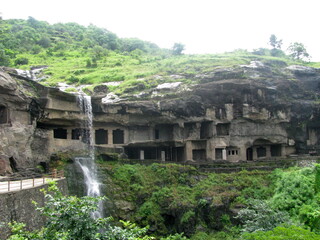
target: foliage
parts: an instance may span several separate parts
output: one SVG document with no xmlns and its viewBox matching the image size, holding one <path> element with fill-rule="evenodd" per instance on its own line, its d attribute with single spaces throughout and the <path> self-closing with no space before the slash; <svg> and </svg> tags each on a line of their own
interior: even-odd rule
<svg viewBox="0 0 320 240">
<path fill-rule="evenodd" d="M 112 180 L 112 185 L 108 180 L 109 189 L 117 189 L 117 192 L 122 192 L 126 193 L 123 197 L 114 199 L 115 201 L 120 200 L 128 201 L 134 205 L 136 210 L 132 215 L 131 221 L 136 222 L 142 225 L 149 225 L 151 229 L 156 229 L 156 233 L 164 235 L 170 233 L 183 232 L 188 236 L 192 235 L 195 231 L 197 226 L 200 225 L 205 229 L 210 229 L 213 225 L 218 229 L 222 230 L 224 226 L 228 226 L 235 220 L 226 212 L 222 212 L 216 213 L 215 206 L 223 206 L 227 209 L 236 205 L 246 203 L 247 199 L 253 196 L 263 199 L 271 196 L 270 178 L 268 174 L 262 174 L 258 171 L 223 174 L 207 173 L 199 173 L 194 167 L 175 164 L 152 164 L 148 166 L 136 164 L 135 165 L 125 164 L 111 164 L 105 161 L 100 168 L 107 169 L 108 173 Z M 109 196 L 115 198 L 113 193 Z"/>
<path fill-rule="evenodd" d="M 266 201 L 253 199 L 249 201 L 249 206 L 245 209 L 240 210 L 237 217 L 244 223 L 243 227 L 243 231 L 247 232 L 266 231 L 271 230 L 277 226 L 284 223 L 289 223 L 290 219 L 288 213 L 272 209 Z"/>
<path fill-rule="evenodd" d="M 314 196 L 314 184 L 315 178 L 313 173 L 313 169 L 309 168 L 304 168 L 300 170 L 293 170 L 285 172 L 278 171 L 278 179 L 276 184 L 275 193 L 271 200 L 272 206 L 277 209 L 287 211 L 292 215 L 297 215 L 301 206 L 305 204 L 310 204 Z"/>
<path fill-rule="evenodd" d="M 49 192 L 44 191 L 46 202 L 45 207 L 39 207 L 38 209 L 47 219 L 45 227 L 39 231 L 31 232 L 24 230 L 25 225 L 17 223 L 11 224 L 13 234 L 8 240 L 43 240 L 53 240 L 58 239 L 73 240 L 79 240 L 83 239 L 88 240 L 92 239 L 93 240 L 106 239 L 110 240 L 135 239 L 142 239 L 147 240 L 152 238 L 145 235 L 147 228 L 140 228 L 131 223 L 122 221 L 123 228 L 111 225 L 111 218 L 93 218 L 93 212 L 97 211 L 99 198 L 85 197 L 79 198 L 72 196 L 63 196 L 54 183 L 51 183 L 48 189 Z"/>
<path fill-rule="evenodd" d="M 315 190 L 315 193 L 318 194 L 320 193 L 320 164 L 315 164 L 315 182 L 314 186 Z"/>
<path fill-rule="evenodd" d="M 290 55 L 293 59 L 300 60 L 308 59 L 310 56 L 305 47 L 304 44 L 296 42 L 289 44 L 288 50 L 290 53 Z"/>
<path fill-rule="evenodd" d="M 172 48 L 173 55 L 181 55 L 185 48 L 185 45 L 181 43 L 174 43 L 174 46 Z"/>
<path fill-rule="evenodd" d="M 273 34 L 272 34 L 269 39 L 269 44 L 275 49 L 281 49 L 282 44 L 282 40 L 278 40 L 276 36 Z"/>
<path fill-rule="evenodd" d="M 286 227 L 282 226 L 279 226 L 274 229 L 266 232 L 260 231 L 252 233 L 245 233 L 242 237 L 241 239 L 246 240 L 318 240 L 320 239 L 320 235 L 318 235 L 314 233 L 300 227 L 294 226 L 290 226 Z"/>
</svg>

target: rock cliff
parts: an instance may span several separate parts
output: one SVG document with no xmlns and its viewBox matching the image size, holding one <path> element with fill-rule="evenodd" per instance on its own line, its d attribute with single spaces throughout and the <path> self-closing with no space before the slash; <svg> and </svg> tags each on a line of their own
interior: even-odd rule
<svg viewBox="0 0 320 240">
<path fill-rule="evenodd" d="M 252 61 L 250 65 L 243 65 L 232 68 L 223 68 L 210 72 L 189 76 L 173 76 L 174 83 L 167 83 L 137 94 L 126 93 L 120 96 L 108 93 L 106 87 L 96 88 L 100 91 L 92 97 L 93 113 L 94 143 L 98 154 L 123 153 L 130 159 L 149 159 L 167 161 L 246 161 L 284 158 L 293 154 L 318 154 L 320 150 L 319 145 L 319 134 L 320 130 L 319 113 L 320 69 L 301 66 L 287 66 L 284 62 L 272 60 L 267 62 Z M 83 124 L 84 118 L 81 113 L 76 95 L 66 93 L 54 88 L 47 88 L 19 74 L 13 69 L 3 68 L 0 72 L 0 138 L 0 173 L 3 174 L 35 166 L 42 162 L 47 163 L 51 155 L 59 152 L 82 152 L 85 145 Z M 188 85 L 178 81 L 182 78 L 190 78 L 198 84 Z"/>
</svg>

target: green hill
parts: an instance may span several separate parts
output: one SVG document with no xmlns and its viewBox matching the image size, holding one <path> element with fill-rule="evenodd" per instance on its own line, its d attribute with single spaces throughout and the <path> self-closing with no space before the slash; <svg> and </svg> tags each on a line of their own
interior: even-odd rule
<svg viewBox="0 0 320 240">
<path fill-rule="evenodd" d="M 195 75 L 209 73 L 219 68 L 225 68 L 234 67 L 240 64 L 248 64 L 253 60 L 257 60 L 275 65 L 283 63 L 290 64 L 307 64 L 311 66 L 319 67 L 319 63 L 311 63 L 295 62 L 287 56 L 281 50 L 275 51 L 261 48 L 251 53 L 245 50 L 239 50 L 229 53 L 210 55 L 175 55 L 171 50 L 159 48 L 156 44 L 136 39 L 126 39 L 120 38 L 110 31 L 91 25 L 87 27 L 74 23 L 60 23 L 51 25 L 45 22 L 29 17 L 28 20 L 13 19 L 0 21 L 0 65 L 23 69 L 28 69 L 32 66 L 44 65 L 49 67 L 43 71 L 47 78 L 42 80 L 42 84 L 56 87 L 58 82 L 65 82 L 73 86 L 86 85 L 94 85 L 117 81 L 116 86 L 109 86 L 110 90 L 120 94 L 127 92 L 135 92 L 154 87 L 162 83 L 179 81 L 188 84 L 197 83 Z M 74 87 L 70 87 L 69 91 L 73 91 Z"/>
</svg>

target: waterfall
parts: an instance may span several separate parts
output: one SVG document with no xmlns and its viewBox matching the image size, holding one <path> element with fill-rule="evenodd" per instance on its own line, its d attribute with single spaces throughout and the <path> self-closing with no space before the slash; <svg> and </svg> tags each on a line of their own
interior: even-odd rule
<svg viewBox="0 0 320 240">
<path fill-rule="evenodd" d="M 89 153 L 87 157 L 79 157 L 75 158 L 77 164 L 79 165 L 83 172 L 87 192 L 87 196 L 97 197 L 101 195 L 100 188 L 100 184 L 97 178 L 97 170 L 95 162 L 94 146 L 93 131 L 93 116 L 92 111 L 91 96 L 78 95 L 78 100 L 79 106 L 82 112 L 85 116 L 84 122 L 82 125 L 81 137 L 83 142 L 87 143 L 88 149 L 88 153 Z M 100 200 L 98 208 L 99 207 L 97 211 L 93 213 L 93 218 L 99 218 L 103 216 L 103 204 Z"/>
</svg>

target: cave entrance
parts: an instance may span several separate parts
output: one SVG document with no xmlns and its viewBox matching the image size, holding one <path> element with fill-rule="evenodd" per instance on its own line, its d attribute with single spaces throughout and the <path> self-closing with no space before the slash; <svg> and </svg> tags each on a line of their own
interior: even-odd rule
<svg viewBox="0 0 320 240">
<path fill-rule="evenodd" d="M 281 144 L 274 144 L 276 145 L 271 145 L 270 149 L 271 153 L 271 156 L 274 157 L 281 156 L 281 148 L 282 150 Z"/>
<path fill-rule="evenodd" d="M 263 147 L 261 146 L 257 148 L 257 156 L 258 158 L 265 157 L 266 157 L 266 147 Z"/>
<path fill-rule="evenodd" d="M 49 164 L 46 162 L 39 162 L 39 164 L 43 169 L 45 173 L 48 173 L 49 171 Z"/>
<path fill-rule="evenodd" d="M 10 166 L 13 172 L 17 172 L 18 171 L 16 159 L 15 161 L 14 157 L 11 157 L 9 158 Z"/>
<path fill-rule="evenodd" d="M 115 129 L 117 130 L 113 130 L 113 144 L 123 144 L 124 142 L 124 131 L 120 129 Z"/>
<path fill-rule="evenodd" d="M 229 135 L 230 125 L 229 123 L 219 123 L 221 124 L 217 124 L 216 127 L 217 135 L 220 136 L 225 136 Z"/>
<path fill-rule="evenodd" d="M 212 128 L 212 122 L 203 122 L 201 123 L 200 132 L 200 139 L 208 139 L 208 138 L 212 137 L 213 133 Z"/>
<path fill-rule="evenodd" d="M 192 150 L 192 159 L 198 161 L 202 160 L 206 160 L 206 150 L 204 149 L 194 149 L 196 150 Z"/>
<path fill-rule="evenodd" d="M 215 159 L 218 160 L 223 160 L 223 148 L 216 148 L 215 151 Z"/>
<path fill-rule="evenodd" d="M 8 109 L 4 106 L 0 106 L 0 124 L 8 123 Z"/>
<path fill-rule="evenodd" d="M 108 130 L 100 129 L 99 129 L 95 131 L 95 143 L 98 144 L 108 144 Z"/>
<path fill-rule="evenodd" d="M 248 161 L 252 161 L 253 159 L 253 150 L 250 146 L 248 149 L 247 147 L 246 153 L 246 157 Z"/>
</svg>

